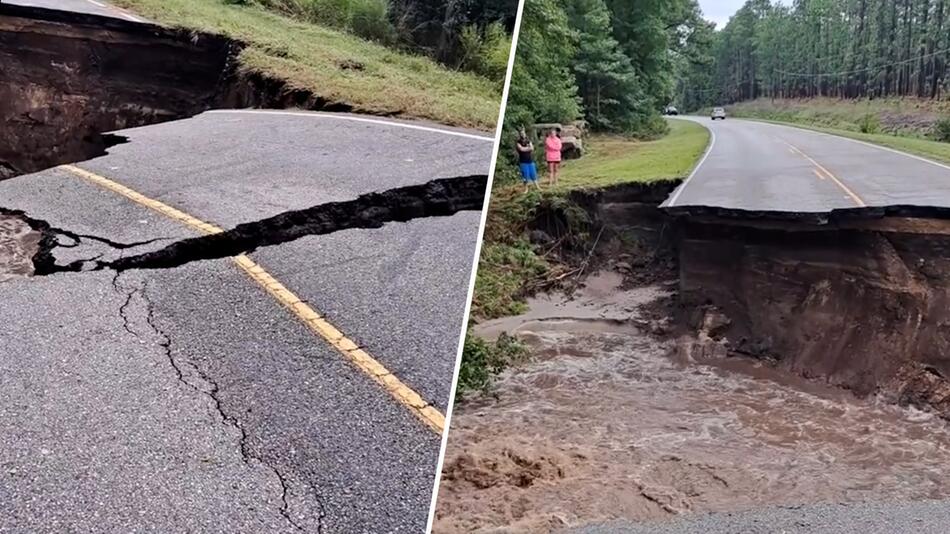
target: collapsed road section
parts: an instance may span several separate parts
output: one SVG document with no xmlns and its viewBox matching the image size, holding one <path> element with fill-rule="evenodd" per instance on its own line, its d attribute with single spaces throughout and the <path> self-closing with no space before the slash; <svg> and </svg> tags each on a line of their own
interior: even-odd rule
<svg viewBox="0 0 950 534">
<path fill-rule="evenodd" d="M 108 146 L 122 141 L 121 137 L 102 135 L 106 132 L 188 117 L 214 106 L 221 97 L 231 59 L 236 52 L 230 40 L 214 35 L 193 33 L 101 16 L 4 4 L 0 4 L 0 56 L 4 65 L 0 78 L 0 135 L 5 141 L 0 148 L 0 179 L 101 155 Z"/>
<path fill-rule="evenodd" d="M 950 220 L 946 209 L 896 207 L 838 210 L 825 214 L 762 213 L 689 209 L 680 212 L 677 237 L 680 297 L 684 309 L 691 310 L 690 325 L 705 330 L 711 342 L 725 351 L 771 361 L 788 370 L 843 386 L 861 395 L 878 394 L 900 403 L 932 408 L 944 418 L 950 418 L 950 361 L 947 356 L 950 340 L 948 309 L 950 280 Z"/>
<path fill-rule="evenodd" d="M 343 103 L 288 86 L 285 82 L 240 67 L 239 55 L 244 44 L 222 36 L 102 16 L 0 3 L 0 102 L 5 103 L 0 110 L 0 180 L 70 162 L 86 160 L 104 154 L 106 149 L 126 139 L 108 132 L 190 117 L 210 109 L 237 108 L 293 108 L 329 111 L 364 111 Z"/>
<path fill-rule="evenodd" d="M 844 387 L 862 396 L 878 395 L 893 402 L 931 409 L 950 420 L 950 314 L 950 210 L 936 207 L 900 206 L 841 209 L 823 213 L 752 211 L 694 206 L 659 209 L 658 205 L 675 187 L 677 182 L 660 182 L 649 186 L 632 184 L 601 190 L 571 192 L 570 202 L 587 213 L 585 227 L 579 231 L 568 209 L 541 210 L 532 226 L 557 238 L 568 261 L 577 262 L 586 257 L 596 235 L 596 256 L 608 267 L 620 264 L 628 286 L 677 279 L 676 323 L 701 339 L 689 348 L 711 355 L 752 357 L 803 376 Z"/>
</svg>

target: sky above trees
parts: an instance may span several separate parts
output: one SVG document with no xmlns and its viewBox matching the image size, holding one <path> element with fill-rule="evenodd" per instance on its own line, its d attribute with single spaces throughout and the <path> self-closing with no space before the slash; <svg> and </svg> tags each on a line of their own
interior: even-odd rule
<svg viewBox="0 0 950 534">
<path fill-rule="evenodd" d="M 746 0 L 699 0 L 699 3 L 706 19 L 716 22 L 717 29 L 722 29 L 728 21 L 731 16 L 744 4 Z M 782 4 L 790 5 L 792 0 L 782 0 Z"/>
</svg>

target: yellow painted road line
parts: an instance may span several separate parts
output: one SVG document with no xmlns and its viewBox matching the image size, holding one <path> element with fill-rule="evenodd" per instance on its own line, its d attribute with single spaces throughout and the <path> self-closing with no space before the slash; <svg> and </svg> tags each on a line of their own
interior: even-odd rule
<svg viewBox="0 0 950 534">
<path fill-rule="evenodd" d="M 299 319 L 313 332 L 326 341 L 353 364 L 376 382 L 400 403 L 406 407 L 433 430 L 441 435 L 445 425 L 445 419 L 441 411 L 427 403 L 423 398 L 337 328 L 250 258 L 244 254 L 231 258 L 246 274 Z M 215 234 L 225 232 L 221 228 L 210 224 L 159 201 L 145 196 L 112 180 L 72 165 L 64 165 L 59 168 L 123 196 L 137 203 L 207 234 Z"/>
<path fill-rule="evenodd" d="M 819 179 L 824 180 L 826 179 L 825 175 L 824 175 L 817 169 L 813 169 L 813 172 Z"/>
<path fill-rule="evenodd" d="M 815 166 L 819 170 L 834 182 L 840 188 L 860 207 L 866 207 L 866 203 L 830 171 L 815 160 L 793 145 L 783 140 L 793 151 L 807 160 Z"/>
</svg>

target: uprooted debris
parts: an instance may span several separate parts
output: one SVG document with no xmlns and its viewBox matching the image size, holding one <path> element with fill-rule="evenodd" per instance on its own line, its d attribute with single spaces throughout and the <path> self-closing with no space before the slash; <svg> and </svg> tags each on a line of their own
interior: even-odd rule
<svg viewBox="0 0 950 534">
<path fill-rule="evenodd" d="M 88 239 L 118 250 L 128 250 L 155 243 L 159 239 L 130 243 L 123 243 L 101 237 L 76 233 L 53 227 L 44 221 L 28 217 L 24 212 L 0 209 L 0 223 L 6 217 L 19 223 L 32 232 L 31 248 L 17 247 L 20 264 L 32 255 L 32 270 L 35 275 L 43 276 L 61 272 L 172 268 L 196 261 L 231 257 L 251 252 L 261 247 L 281 244 L 307 236 L 328 234 L 348 229 L 374 229 L 391 222 L 404 222 L 421 218 L 450 216 L 461 211 L 476 211 L 482 209 L 487 182 L 486 174 L 431 180 L 426 183 L 365 194 L 351 201 L 331 202 L 305 209 L 285 212 L 269 218 L 242 224 L 224 232 L 177 241 L 157 250 L 126 256 L 113 260 L 104 260 L 99 256 L 76 260 L 63 265 L 56 262 L 53 252 L 58 247 L 71 248 Z M 0 259 L 4 243 L 0 240 Z M 0 276 L 4 270 L 0 262 Z"/>
</svg>

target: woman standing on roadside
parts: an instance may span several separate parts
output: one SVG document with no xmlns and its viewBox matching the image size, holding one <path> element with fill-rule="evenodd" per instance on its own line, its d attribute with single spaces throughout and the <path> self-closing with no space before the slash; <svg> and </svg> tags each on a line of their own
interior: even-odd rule
<svg viewBox="0 0 950 534">
<path fill-rule="evenodd" d="M 519 159 L 519 165 L 526 192 L 530 189 L 530 185 L 534 184 L 536 188 L 540 189 L 537 179 L 537 171 L 533 156 L 534 147 L 532 142 L 527 136 L 523 128 L 519 133 L 519 137 L 516 143 L 516 149 Z"/>
<path fill-rule="evenodd" d="M 550 183 L 552 186 L 557 184 L 559 169 L 561 162 L 561 158 L 562 142 L 560 138 L 560 128 L 549 130 L 545 140 L 546 158 Z"/>
</svg>

